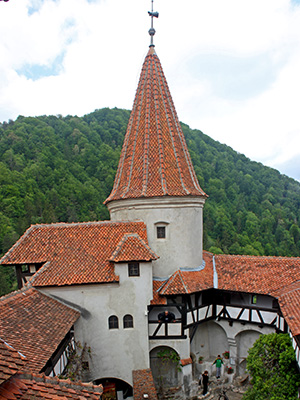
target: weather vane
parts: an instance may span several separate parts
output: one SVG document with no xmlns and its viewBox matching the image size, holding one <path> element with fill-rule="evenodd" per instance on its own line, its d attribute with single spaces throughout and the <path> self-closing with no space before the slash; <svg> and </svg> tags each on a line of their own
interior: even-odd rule
<svg viewBox="0 0 300 400">
<path fill-rule="evenodd" d="M 158 18 L 159 14 L 158 12 L 153 12 L 153 0 L 151 0 L 151 6 L 152 4 L 151 11 L 148 11 L 148 13 L 151 18 L 151 28 L 149 30 L 149 34 L 151 38 L 150 45 L 150 47 L 154 47 L 153 41 L 153 37 L 155 33 L 155 29 L 153 27 L 153 17 Z"/>
</svg>

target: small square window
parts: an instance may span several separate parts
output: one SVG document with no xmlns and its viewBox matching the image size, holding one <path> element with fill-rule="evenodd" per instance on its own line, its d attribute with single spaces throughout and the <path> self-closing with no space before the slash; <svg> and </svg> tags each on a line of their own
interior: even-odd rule
<svg viewBox="0 0 300 400">
<path fill-rule="evenodd" d="M 166 238 L 166 228 L 163 226 L 157 226 L 157 238 L 161 239 L 162 238 Z"/>
<path fill-rule="evenodd" d="M 252 295 L 251 302 L 253 304 L 257 304 L 257 295 Z"/>
<path fill-rule="evenodd" d="M 128 275 L 131 276 L 140 276 L 140 272 L 139 263 L 137 262 L 133 262 L 135 263 L 129 263 L 128 266 Z"/>
</svg>

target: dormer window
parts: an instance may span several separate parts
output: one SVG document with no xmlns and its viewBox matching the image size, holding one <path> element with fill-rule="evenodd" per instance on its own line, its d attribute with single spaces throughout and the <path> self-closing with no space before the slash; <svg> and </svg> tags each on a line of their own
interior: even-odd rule
<svg viewBox="0 0 300 400">
<path fill-rule="evenodd" d="M 140 270 L 139 263 L 137 262 L 131 262 L 133 263 L 128 263 L 128 276 L 133 277 L 141 276 L 140 275 Z"/>
</svg>

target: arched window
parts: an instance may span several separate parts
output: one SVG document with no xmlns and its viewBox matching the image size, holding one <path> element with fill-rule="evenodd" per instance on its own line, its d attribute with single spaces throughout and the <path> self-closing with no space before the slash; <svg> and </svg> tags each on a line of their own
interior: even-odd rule
<svg viewBox="0 0 300 400">
<path fill-rule="evenodd" d="M 108 323 L 109 329 L 117 329 L 119 328 L 118 323 L 118 317 L 114 315 L 113 315 L 109 317 Z"/>
<path fill-rule="evenodd" d="M 128 328 L 133 328 L 133 317 L 130 315 L 128 314 L 123 317 L 123 326 L 125 329 Z"/>
</svg>

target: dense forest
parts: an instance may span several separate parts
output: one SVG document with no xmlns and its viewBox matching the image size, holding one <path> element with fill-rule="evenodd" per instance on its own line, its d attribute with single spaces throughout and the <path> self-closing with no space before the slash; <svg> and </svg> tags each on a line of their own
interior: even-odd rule
<svg viewBox="0 0 300 400">
<path fill-rule="evenodd" d="M 103 202 L 111 191 L 130 112 L 126 110 L 105 108 L 81 117 L 67 116 L 18 117 L 16 121 L 0 124 L 0 257 L 7 251 L 31 224 L 58 222 L 87 221 L 109 219 L 109 214 Z M 181 124 L 201 187 L 209 195 L 204 208 L 204 248 L 215 253 L 245 254 L 252 255 L 300 256 L 300 183 L 284 175 L 275 170 L 252 161 L 227 146 L 215 141 L 198 130 L 191 130 L 187 125 Z M 13 268 L 1 267 L 0 274 L 0 295 L 15 289 L 15 281 Z"/>
</svg>

